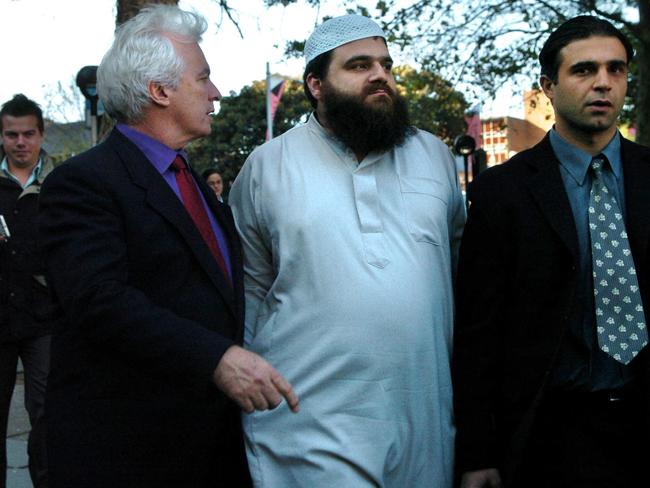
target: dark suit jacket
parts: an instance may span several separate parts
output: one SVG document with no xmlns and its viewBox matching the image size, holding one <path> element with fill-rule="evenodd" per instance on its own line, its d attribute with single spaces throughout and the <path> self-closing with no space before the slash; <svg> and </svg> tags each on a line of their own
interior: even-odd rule
<svg viewBox="0 0 650 488">
<path fill-rule="evenodd" d="M 485 172 L 471 187 L 469 195 L 471 206 L 461 246 L 457 288 L 457 316 L 453 362 L 453 374 L 457 431 L 457 471 L 462 472 L 489 467 L 499 467 L 508 480 L 513 474 L 534 417 L 536 406 L 544 395 L 547 380 L 568 327 L 568 318 L 578 281 L 578 241 L 569 201 L 565 191 L 557 160 L 547 137 L 532 149 L 519 153 L 508 162 Z M 650 149 L 624 140 L 622 146 L 627 212 L 626 225 L 645 309 L 650 310 L 650 260 L 648 244 L 650 229 Z M 639 386 L 647 398 L 649 391 L 650 348 L 646 347 L 635 360 L 640 370 Z"/>
<path fill-rule="evenodd" d="M 200 177 L 194 176 L 228 240 L 235 291 L 230 287 L 181 202 L 137 147 L 115 129 L 107 141 L 63 164 L 51 174 L 41 192 L 41 225 L 49 279 L 66 316 L 65 323 L 53 333 L 51 374 L 47 396 L 48 442 L 51 487 L 83 487 L 246 486 L 247 472 L 237 409 L 212 383 L 212 374 L 228 346 L 241 342 L 243 326 L 243 288 L 240 246 L 229 208 L 217 202 Z"/>
</svg>

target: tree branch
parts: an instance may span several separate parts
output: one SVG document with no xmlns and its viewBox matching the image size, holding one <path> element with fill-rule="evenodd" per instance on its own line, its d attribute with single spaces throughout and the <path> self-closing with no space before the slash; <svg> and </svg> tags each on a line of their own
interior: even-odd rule
<svg viewBox="0 0 650 488">
<path fill-rule="evenodd" d="M 241 39 L 245 38 L 241 29 L 237 20 L 233 17 L 232 12 L 235 10 L 228 4 L 228 0 L 216 0 L 220 6 L 222 10 L 235 27 L 237 30 Z"/>
</svg>

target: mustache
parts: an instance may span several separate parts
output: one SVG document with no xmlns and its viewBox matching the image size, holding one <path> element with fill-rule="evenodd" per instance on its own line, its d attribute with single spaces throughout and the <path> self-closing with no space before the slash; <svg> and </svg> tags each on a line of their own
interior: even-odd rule
<svg viewBox="0 0 650 488">
<path fill-rule="evenodd" d="M 370 95 L 378 90 L 386 91 L 390 97 L 394 99 L 396 97 L 396 93 L 394 89 L 385 82 L 374 82 L 364 89 L 363 92 L 364 96 Z"/>
</svg>

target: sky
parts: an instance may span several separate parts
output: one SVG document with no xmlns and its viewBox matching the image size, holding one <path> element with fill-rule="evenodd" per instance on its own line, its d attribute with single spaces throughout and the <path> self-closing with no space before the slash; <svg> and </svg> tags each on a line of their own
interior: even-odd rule
<svg viewBox="0 0 650 488">
<path fill-rule="evenodd" d="M 115 26 L 115 0 L 0 0 L 0 44 L 2 48 L 2 80 L 0 84 L 0 104 L 9 99 L 16 93 L 22 93 L 40 103 L 47 116 L 61 122 L 79 120 L 82 116 L 80 110 L 59 102 L 60 85 L 70 93 L 75 90 L 74 79 L 78 71 L 85 65 L 98 65 L 111 44 Z M 211 78 L 224 96 L 265 77 L 266 63 L 270 63 L 272 72 L 287 76 L 302 77 L 303 59 L 284 59 L 286 41 L 308 37 L 316 22 L 325 15 L 339 15 L 345 13 L 336 1 L 324 1 L 319 13 L 301 1 L 288 7 L 277 6 L 270 9 L 265 8 L 263 0 L 238 0 L 233 2 L 244 39 L 240 37 L 235 27 L 222 13 L 215 0 L 181 0 L 179 6 L 185 9 L 195 9 L 207 18 L 209 26 L 201 44 L 212 71 Z M 513 95 L 511 87 L 506 86 L 499 92 L 496 102 L 482 106 L 482 115 L 504 115 L 521 116 L 522 106 L 519 95 Z M 407 63 L 409 59 L 400 59 L 400 53 L 393 50 L 391 53 L 397 64 Z"/>
</svg>

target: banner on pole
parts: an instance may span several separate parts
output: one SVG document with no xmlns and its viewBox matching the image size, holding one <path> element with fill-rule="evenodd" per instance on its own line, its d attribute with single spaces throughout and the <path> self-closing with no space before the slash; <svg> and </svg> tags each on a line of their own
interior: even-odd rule
<svg viewBox="0 0 650 488">
<path fill-rule="evenodd" d="M 273 132 L 272 130 L 274 117 L 278 106 L 286 85 L 286 80 L 280 76 L 274 75 L 267 79 L 268 86 L 267 91 L 267 111 L 269 114 L 269 126 L 267 129 L 266 138 L 267 142 L 272 136 Z"/>
</svg>

